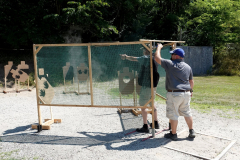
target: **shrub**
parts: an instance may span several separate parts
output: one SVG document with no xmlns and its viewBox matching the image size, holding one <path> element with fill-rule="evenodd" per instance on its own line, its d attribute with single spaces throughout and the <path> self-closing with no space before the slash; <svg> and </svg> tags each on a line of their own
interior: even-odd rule
<svg viewBox="0 0 240 160">
<path fill-rule="evenodd" d="M 237 44 L 228 44 L 224 47 L 218 50 L 218 51 L 217 55 L 214 56 L 215 60 L 214 69 L 213 73 L 216 75 L 228 75 L 230 76 L 235 75 L 239 75 L 240 77 L 240 48 L 239 43 L 235 43 Z"/>
</svg>

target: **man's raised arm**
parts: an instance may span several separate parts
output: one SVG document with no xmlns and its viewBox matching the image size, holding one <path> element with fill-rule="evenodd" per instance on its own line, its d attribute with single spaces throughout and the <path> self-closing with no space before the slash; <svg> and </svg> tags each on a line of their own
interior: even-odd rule
<svg viewBox="0 0 240 160">
<path fill-rule="evenodd" d="M 162 57 L 161 56 L 161 52 L 160 54 L 162 47 L 163 49 L 163 45 L 160 43 L 158 43 L 157 48 L 155 54 L 155 61 L 161 65 L 161 61 Z"/>
<path fill-rule="evenodd" d="M 137 57 L 132 56 L 128 56 L 125 54 L 120 54 L 122 60 L 136 61 L 138 61 L 137 58 Z"/>
</svg>

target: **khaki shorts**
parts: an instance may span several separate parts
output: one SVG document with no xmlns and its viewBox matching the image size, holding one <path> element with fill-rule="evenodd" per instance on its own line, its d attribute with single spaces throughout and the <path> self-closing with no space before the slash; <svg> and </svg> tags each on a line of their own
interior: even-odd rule
<svg viewBox="0 0 240 160">
<path fill-rule="evenodd" d="M 190 117 L 192 116 L 190 106 L 191 97 L 191 93 L 189 92 L 169 92 L 167 93 L 166 110 L 166 115 L 169 119 L 174 120 L 178 120 L 178 118 L 179 116 Z"/>
<path fill-rule="evenodd" d="M 139 100 L 139 104 L 140 106 L 144 106 L 151 98 L 151 88 L 143 86 L 141 88 Z M 154 89 L 154 95 L 153 95 L 155 99 L 156 91 L 156 87 L 152 89 Z M 147 104 L 151 106 L 152 103 Z"/>
</svg>

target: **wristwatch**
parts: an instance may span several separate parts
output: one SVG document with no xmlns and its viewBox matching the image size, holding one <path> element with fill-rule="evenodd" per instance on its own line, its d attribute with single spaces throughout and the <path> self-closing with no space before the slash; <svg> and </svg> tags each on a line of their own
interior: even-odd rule
<svg viewBox="0 0 240 160">
<path fill-rule="evenodd" d="M 193 92 L 193 89 L 190 89 L 190 92 Z"/>
</svg>

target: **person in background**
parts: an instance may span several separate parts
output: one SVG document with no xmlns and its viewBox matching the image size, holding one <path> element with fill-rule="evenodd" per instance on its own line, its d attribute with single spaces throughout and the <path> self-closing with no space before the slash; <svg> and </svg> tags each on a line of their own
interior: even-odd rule
<svg viewBox="0 0 240 160">
<path fill-rule="evenodd" d="M 143 53 L 144 55 L 140 57 L 129 56 L 125 54 L 122 54 L 120 55 L 123 61 L 124 60 L 135 61 L 140 63 L 141 67 L 140 72 L 139 70 L 138 83 L 141 87 L 142 86 L 140 91 L 139 104 L 140 106 L 144 106 L 151 98 L 151 82 L 150 63 L 150 53 L 148 50 L 144 49 Z M 149 129 L 147 119 L 147 109 L 145 108 L 141 108 L 143 120 L 143 127 L 141 128 L 137 128 L 136 131 L 139 132 L 149 133 Z M 154 55 L 153 58 L 153 73 L 154 97 L 155 99 L 156 92 L 156 88 L 158 84 L 159 78 L 159 74 L 157 71 L 158 65 L 154 59 Z M 157 110 L 155 104 L 154 106 L 154 121 L 155 129 L 159 129 L 159 125 L 157 115 Z M 152 128 L 152 123 L 150 125 Z M 151 101 L 150 105 L 151 107 L 151 103 L 152 103 Z"/>
<path fill-rule="evenodd" d="M 194 84 L 193 75 L 191 67 L 186 63 L 183 61 L 185 56 L 185 53 L 183 49 L 179 48 L 177 48 L 172 51 L 170 51 L 171 56 L 171 60 L 168 60 L 161 57 L 161 53 L 160 53 L 163 46 L 163 45 L 159 43 L 156 50 L 155 55 L 155 61 L 161 65 L 165 70 L 166 72 L 166 81 L 165 85 L 167 92 L 166 108 L 166 112 L 167 118 L 171 119 L 170 120 L 172 132 L 171 130 L 170 133 L 164 135 L 165 138 L 170 138 L 168 139 L 176 140 L 178 139 L 176 131 L 177 129 L 178 121 L 178 117 L 180 116 L 184 116 L 186 122 L 189 128 L 189 137 L 191 138 L 195 138 L 195 133 L 193 129 L 193 121 L 191 112 L 190 107 L 190 103 L 193 92 L 193 88 Z"/>
</svg>

